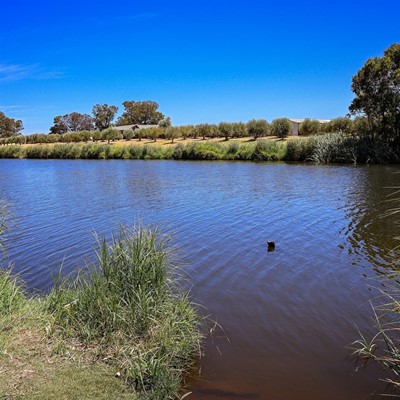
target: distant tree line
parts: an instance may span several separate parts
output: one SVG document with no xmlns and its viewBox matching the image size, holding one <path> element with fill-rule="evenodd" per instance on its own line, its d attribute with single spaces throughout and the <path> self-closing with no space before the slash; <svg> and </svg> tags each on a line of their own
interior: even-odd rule
<svg viewBox="0 0 400 400">
<path fill-rule="evenodd" d="M 37 144 L 93 142 L 113 142 L 119 140 L 127 140 L 136 139 L 140 141 L 144 138 L 155 142 L 159 139 L 168 139 L 173 143 L 178 137 L 182 140 L 191 139 L 222 139 L 226 140 L 250 137 L 254 140 L 270 136 L 276 136 L 282 139 L 291 134 L 293 128 L 289 118 L 277 118 L 270 123 L 264 119 L 252 119 L 246 123 L 240 122 L 221 122 L 217 124 L 204 123 L 195 125 L 172 126 L 171 119 L 167 117 L 159 121 L 158 125 L 153 127 L 133 130 L 129 129 L 121 131 L 116 129 L 112 126 L 104 129 L 73 131 L 55 134 L 39 134 L 11 136 L 4 138 L 0 138 L 0 145 L 13 144 Z M 300 124 L 300 135 L 306 136 L 333 133 L 356 136 L 361 134 L 365 131 L 366 117 L 357 117 L 353 119 L 346 117 L 340 117 L 326 123 L 321 123 L 315 120 L 309 119 Z M 75 126 L 75 119 L 71 118 L 70 125 Z"/>
<path fill-rule="evenodd" d="M 107 141 L 149 138 L 155 141 L 159 138 L 169 138 L 173 143 L 176 138 L 222 138 L 226 139 L 250 136 L 255 140 L 265 136 L 273 135 L 283 139 L 290 134 L 292 127 L 291 122 L 286 118 L 278 118 L 269 123 L 263 119 L 254 119 L 246 123 L 240 122 L 221 122 L 217 124 L 204 123 L 196 125 L 172 126 L 171 119 L 157 110 L 159 106 L 155 101 L 123 101 L 124 111 L 114 124 L 114 120 L 119 107 L 106 104 L 97 104 L 93 107 L 91 115 L 74 112 L 68 114 L 56 116 L 49 135 L 38 134 L 21 137 L 22 121 L 13 119 L 0 112 L 0 144 L 71 142 Z M 321 123 L 317 120 L 307 119 L 299 125 L 299 134 L 305 136 L 331 133 L 358 138 L 366 138 L 385 141 L 391 146 L 400 147 L 400 44 L 396 43 L 385 50 L 383 56 L 369 59 L 352 79 L 352 87 L 355 97 L 349 106 L 349 114 L 326 123 Z M 113 129 L 113 125 L 135 125 L 159 125 L 154 128 L 120 132 Z"/>
</svg>

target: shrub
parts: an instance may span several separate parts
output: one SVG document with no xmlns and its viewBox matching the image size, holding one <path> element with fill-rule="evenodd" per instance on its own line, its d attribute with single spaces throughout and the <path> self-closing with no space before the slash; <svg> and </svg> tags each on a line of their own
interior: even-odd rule
<svg viewBox="0 0 400 400">
<path fill-rule="evenodd" d="M 8 315 L 17 310 L 21 308 L 25 303 L 26 299 L 23 293 L 22 286 L 16 277 L 12 275 L 10 270 L 0 270 L 0 316 Z"/>
<path fill-rule="evenodd" d="M 107 140 L 108 143 L 110 143 L 110 141 L 114 141 L 120 138 L 121 135 L 120 134 L 118 130 L 112 128 L 108 128 L 102 131 L 101 132 L 101 136 L 102 140 Z"/>
<path fill-rule="evenodd" d="M 256 144 L 253 154 L 252 159 L 256 161 L 275 161 L 282 160 L 285 154 L 286 146 L 284 143 L 279 143 L 275 141 L 267 140 L 258 140 Z"/>
<path fill-rule="evenodd" d="M 52 149 L 50 147 L 41 145 L 34 145 L 36 146 L 31 146 L 26 148 L 25 153 L 27 158 L 34 159 L 45 159 L 49 158 Z"/>
<path fill-rule="evenodd" d="M 173 153 L 173 159 L 181 159 L 183 158 L 184 150 L 184 146 L 180 143 L 178 143 L 175 147 Z"/>
<path fill-rule="evenodd" d="M 289 119 L 287 118 L 279 118 L 272 121 L 271 128 L 272 133 L 283 140 L 284 138 L 288 136 L 292 129 L 292 125 Z"/>
<path fill-rule="evenodd" d="M 134 132 L 130 129 L 129 129 L 123 132 L 123 138 L 128 141 L 132 139 L 134 136 Z"/>
<path fill-rule="evenodd" d="M 21 158 L 25 157 L 26 153 L 24 148 L 20 146 L 13 145 L 11 146 L 7 146 L 0 148 L 0 158 Z"/>
<path fill-rule="evenodd" d="M 310 137 L 311 138 L 305 138 L 287 141 L 286 154 L 284 158 L 287 161 L 305 161 L 310 160 L 314 151 L 314 147 L 315 143 L 314 139 Z"/>
<path fill-rule="evenodd" d="M 267 121 L 263 119 L 259 119 L 259 120 L 254 119 L 247 122 L 247 130 L 250 135 L 253 136 L 254 140 L 255 140 L 260 137 L 268 135 L 270 132 L 270 126 Z"/>
<path fill-rule="evenodd" d="M 143 148 L 140 146 L 136 145 L 132 145 L 128 147 L 129 154 L 129 158 L 132 159 L 140 159 L 142 158 Z"/>
<path fill-rule="evenodd" d="M 81 158 L 81 154 L 82 146 L 80 146 L 76 144 L 58 144 L 53 146 L 52 150 L 49 154 L 48 158 L 67 159 L 76 159 Z"/>
<path fill-rule="evenodd" d="M 305 119 L 299 126 L 299 131 L 300 135 L 308 136 L 309 135 L 314 135 L 319 133 L 321 129 L 320 127 L 321 125 L 319 121 L 311 119 Z"/>
<path fill-rule="evenodd" d="M 233 124 L 231 123 L 225 122 L 221 122 L 218 126 L 219 132 L 221 136 L 224 136 L 226 141 L 229 140 L 229 137 L 232 137 L 233 131 Z"/>
<path fill-rule="evenodd" d="M 108 154 L 108 158 L 113 159 L 126 159 L 130 158 L 129 155 L 129 150 L 124 146 L 112 146 L 109 150 Z"/>
</svg>

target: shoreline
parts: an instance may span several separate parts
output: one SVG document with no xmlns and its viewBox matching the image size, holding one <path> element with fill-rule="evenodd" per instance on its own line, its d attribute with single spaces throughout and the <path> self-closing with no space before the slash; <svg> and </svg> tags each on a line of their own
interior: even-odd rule
<svg viewBox="0 0 400 400">
<path fill-rule="evenodd" d="M 344 136 L 340 134 L 326 134 L 317 136 L 301 137 L 294 137 L 284 140 L 278 140 L 274 137 L 254 139 L 245 138 L 225 140 L 217 139 L 178 140 L 173 143 L 164 139 L 157 142 L 145 140 L 140 141 L 119 141 L 110 143 L 100 142 L 15 145 L 11 144 L 0 146 L 0 158 L 21 159 L 88 159 L 165 160 L 208 160 L 251 161 L 255 162 L 266 161 L 281 161 L 304 162 L 320 164 L 340 163 L 345 164 L 396 164 L 400 162 L 400 147 L 398 143 L 364 137 Z"/>
</svg>

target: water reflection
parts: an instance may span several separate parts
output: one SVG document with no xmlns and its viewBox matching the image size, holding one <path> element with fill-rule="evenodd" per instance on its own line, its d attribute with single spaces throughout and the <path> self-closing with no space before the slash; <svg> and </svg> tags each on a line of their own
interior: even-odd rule
<svg viewBox="0 0 400 400">
<path fill-rule="evenodd" d="M 382 167 L 371 166 L 367 168 L 361 168 L 356 181 L 347 196 L 347 201 L 344 207 L 349 224 L 340 231 L 346 240 L 341 246 L 353 257 L 353 264 L 365 267 L 371 264 L 377 272 L 382 272 L 389 266 L 388 259 L 393 249 L 399 244 L 396 237 L 399 231 L 398 222 L 395 217 L 389 217 L 385 214 L 390 206 L 391 195 L 394 187 L 399 187 L 400 183 L 399 168 L 386 166 Z"/>
</svg>

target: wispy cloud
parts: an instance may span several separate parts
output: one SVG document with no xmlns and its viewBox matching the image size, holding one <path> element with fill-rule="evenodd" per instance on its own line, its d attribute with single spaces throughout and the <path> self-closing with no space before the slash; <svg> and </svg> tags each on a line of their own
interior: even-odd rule
<svg viewBox="0 0 400 400">
<path fill-rule="evenodd" d="M 0 64 L 0 83 L 4 83 L 22 80 L 28 79 L 33 80 L 47 80 L 56 79 L 60 78 L 63 74 L 62 70 L 49 71 L 39 64 L 29 64 L 25 65 L 21 64 Z"/>
<path fill-rule="evenodd" d="M 56 107 L 52 105 L 28 105 L 30 104 L 22 105 L 4 105 L 0 104 L 0 109 L 1 111 L 10 112 L 17 112 L 19 113 L 24 112 L 28 112 L 32 111 L 34 112 L 41 111 L 45 110 L 44 111 L 56 109 Z"/>
</svg>

